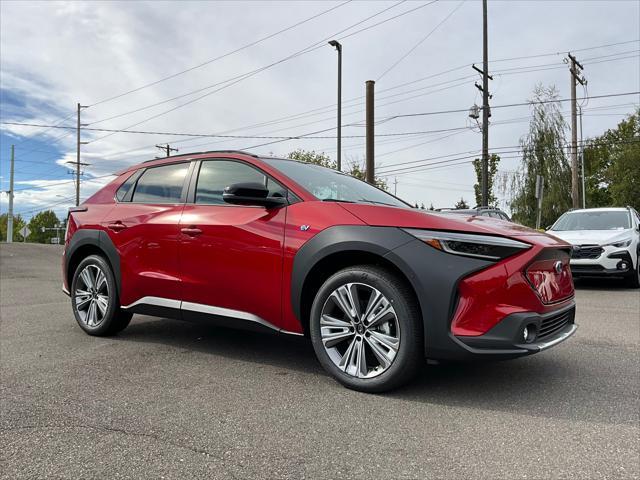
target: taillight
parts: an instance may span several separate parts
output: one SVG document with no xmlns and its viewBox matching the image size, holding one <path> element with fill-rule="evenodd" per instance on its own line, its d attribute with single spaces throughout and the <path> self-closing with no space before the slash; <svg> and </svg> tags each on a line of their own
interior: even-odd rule
<svg viewBox="0 0 640 480">
<path fill-rule="evenodd" d="M 552 250 L 544 252 L 526 268 L 526 276 L 530 284 L 543 303 L 547 304 L 559 302 L 573 295 L 574 289 L 571 271 L 569 263 L 569 254 L 562 250 Z"/>
</svg>

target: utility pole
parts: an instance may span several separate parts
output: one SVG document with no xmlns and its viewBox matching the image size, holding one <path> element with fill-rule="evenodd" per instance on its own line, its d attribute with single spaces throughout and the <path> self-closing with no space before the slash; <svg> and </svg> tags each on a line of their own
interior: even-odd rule
<svg viewBox="0 0 640 480">
<path fill-rule="evenodd" d="M 174 152 L 178 152 L 178 149 L 176 148 L 171 148 L 169 144 L 168 143 L 165 145 L 156 145 L 156 149 L 157 148 L 166 152 L 166 157 L 170 157 L 172 151 Z"/>
<path fill-rule="evenodd" d="M 482 134 L 481 193 L 481 199 L 482 207 L 488 207 L 489 191 L 488 185 L 489 137 L 489 119 L 491 116 L 489 101 L 492 97 L 489 91 L 488 81 L 493 79 L 488 70 L 488 28 L 487 24 L 488 20 L 487 4 L 487 0 L 483 0 L 483 68 L 481 69 L 474 64 L 472 68 L 482 75 L 482 86 L 475 82 L 475 87 L 482 92 L 483 96 L 482 117 L 482 124 L 481 128 Z M 477 121 L 477 107 L 473 106 L 469 116 Z"/>
<path fill-rule="evenodd" d="M 337 170 L 341 172 L 341 125 L 342 103 L 342 46 L 337 40 L 332 40 L 328 43 L 336 49 L 338 53 L 338 76 L 337 97 L 338 95 L 337 104 Z"/>
<path fill-rule="evenodd" d="M 12 243 L 13 233 L 13 210 L 14 188 L 14 152 L 15 148 L 14 145 L 11 145 L 10 170 L 9 193 L 8 213 L 7 218 L 7 243 Z"/>
<path fill-rule="evenodd" d="M 375 82 L 369 79 L 366 83 L 366 162 L 365 179 L 368 183 L 375 184 L 375 173 L 374 150 L 374 88 Z"/>
<path fill-rule="evenodd" d="M 586 207 L 586 201 L 585 178 L 585 174 L 584 151 L 583 135 L 582 120 L 582 107 L 579 107 L 579 113 L 580 121 L 579 119 L 580 127 L 580 157 L 581 169 L 582 191 L 582 208 L 585 209 Z"/>
<path fill-rule="evenodd" d="M 489 119 L 490 114 L 489 109 L 489 98 L 488 81 L 489 77 L 488 70 L 488 38 L 487 15 L 487 0 L 483 0 L 483 71 L 482 75 L 483 79 L 482 89 L 483 95 L 483 125 L 482 132 L 483 136 L 482 141 L 482 207 L 488 207 L 488 162 L 489 158 L 488 149 Z"/>
<path fill-rule="evenodd" d="M 394 196 L 397 196 L 397 187 L 398 181 L 396 176 L 394 179 Z"/>
<path fill-rule="evenodd" d="M 576 84 L 579 82 L 583 87 L 586 83 L 586 78 L 579 76 L 584 68 L 572 54 L 568 53 L 570 68 L 571 102 L 571 128 L 572 132 L 571 155 L 572 183 L 571 187 L 572 199 L 572 204 L 573 208 L 579 208 L 579 189 L 577 139 L 577 115 Z"/>
<path fill-rule="evenodd" d="M 80 151 L 81 145 L 88 143 L 86 142 L 81 142 L 81 109 L 88 107 L 84 106 L 77 102 L 77 156 L 75 164 L 76 164 L 76 201 L 75 203 L 78 207 L 80 203 L 80 182 L 81 170 Z"/>
</svg>

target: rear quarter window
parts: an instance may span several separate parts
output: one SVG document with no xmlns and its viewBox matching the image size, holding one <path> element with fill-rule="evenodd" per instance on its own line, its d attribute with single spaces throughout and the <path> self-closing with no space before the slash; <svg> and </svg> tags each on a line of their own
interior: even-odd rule
<svg viewBox="0 0 640 480">
<path fill-rule="evenodd" d="M 153 167 L 145 170 L 136 183 L 135 190 L 133 194 L 132 201 L 136 203 L 179 203 L 182 197 L 182 193 L 189 166 L 189 163 L 180 163 L 163 166 Z"/>
</svg>

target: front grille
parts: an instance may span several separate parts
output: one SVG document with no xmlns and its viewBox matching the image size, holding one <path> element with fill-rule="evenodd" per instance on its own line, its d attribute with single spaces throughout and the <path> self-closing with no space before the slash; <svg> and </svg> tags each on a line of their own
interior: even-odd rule
<svg viewBox="0 0 640 480">
<path fill-rule="evenodd" d="M 572 310 L 547 318 L 542 321 L 540 325 L 540 330 L 537 339 L 543 339 L 553 335 L 565 327 L 568 323 L 572 322 L 573 310 Z"/>
<path fill-rule="evenodd" d="M 604 269 L 605 268 L 601 265 L 595 264 L 597 265 L 571 265 L 571 269 L 573 273 L 592 272 L 603 271 Z"/>
<path fill-rule="evenodd" d="M 596 245 L 577 245 L 572 249 L 572 253 L 571 258 L 576 259 L 595 259 L 599 258 L 603 251 L 603 247 Z"/>
</svg>

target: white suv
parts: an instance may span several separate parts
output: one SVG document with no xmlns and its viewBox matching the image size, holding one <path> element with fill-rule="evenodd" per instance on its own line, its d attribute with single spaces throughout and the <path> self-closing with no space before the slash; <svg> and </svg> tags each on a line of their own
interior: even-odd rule
<svg viewBox="0 0 640 480">
<path fill-rule="evenodd" d="M 625 277 L 629 285 L 635 288 L 640 287 L 640 214 L 630 206 L 626 208 L 599 208 L 575 210 L 564 213 L 547 232 L 572 244 L 573 248 L 572 257 L 570 263 L 574 277 L 587 276 L 610 276 Z"/>
</svg>

